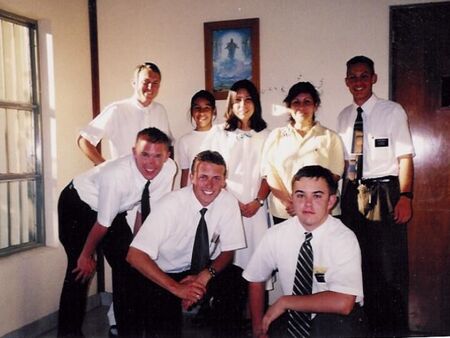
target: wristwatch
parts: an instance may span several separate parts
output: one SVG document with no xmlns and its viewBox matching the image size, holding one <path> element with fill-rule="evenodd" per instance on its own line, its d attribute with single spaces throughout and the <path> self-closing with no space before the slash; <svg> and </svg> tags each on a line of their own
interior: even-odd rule
<svg viewBox="0 0 450 338">
<path fill-rule="evenodd" d="M 407 197 L 407 198 L 412 200 L 414 196 L 413 192 L 402 192 L 401 191 L 400 196 L 404 196 Z"/>
<path fill-rule="evenodd" d="M 212 279 L 213 278 L 215 277 L 217 273 L 215 268 L 211 266 L 208 267 L 208 271 L 210 274 Z"/>
<path fill-rule="evenodd" d="M 254 201 L 256 201 L 260 204 L 261 208 L 264 204 L 264 200 L 263 199 L 259 199 L 258 197 L 254 199 L 256 200 Z"/>
</svg>

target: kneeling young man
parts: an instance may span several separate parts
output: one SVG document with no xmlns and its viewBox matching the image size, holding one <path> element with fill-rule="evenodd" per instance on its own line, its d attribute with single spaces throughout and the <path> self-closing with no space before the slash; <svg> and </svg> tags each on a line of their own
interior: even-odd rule
<svg viewBox="0 0 450 338">
<path fill-rule="evenodd" d="M 146 336 L 181 336 L 182 318 L 182 307 L 186 309 L 202 299 L 211 280 L 225 268 L 233 260 L 234 250 L 245 247 L 245 240 L 238 202 L 231 194 L 225 190 L 226 167 L 225 162 L 219 152 L 205 151 L 198 154 L 194 160 L 191 171 L 192 185 L 168 194 L 157 202 L 154 210 L 146 220 L 130 247 L 127 258 L 128 262 L 148 279 L 144 294 L 146 307 L 144 311 Z"/>
<path fill-rule="evenodd" d="M 336 192 L 337 186 L 330 171 L 320 166 L 306 166 L 298 171 L 292 181 L 292 198 L 296 216 L 268 230 L 243 273 L 244 278 L 250 282 L 249 289 L 250 307 L 254 337 L 274 336 L 306 337 L 311 336 L 364 336 L 361 306 L 363 295 L 360 248 L 354 233 L 329 213 L 336 201 Z M 264 283 L 277 268 L 283 294 L 264 314 Z"/>
</svg>

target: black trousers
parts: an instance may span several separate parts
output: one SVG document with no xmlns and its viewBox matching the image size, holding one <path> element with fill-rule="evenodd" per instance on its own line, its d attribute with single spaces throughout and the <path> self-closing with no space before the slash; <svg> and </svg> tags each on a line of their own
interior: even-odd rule
<svg viewBox="0 0 450 338">
<path fill-rule="evenodd" d="M 117 216 L 108 230 L 108 232 L 103 241 L 102 246 L 105 257 L 110 265 L 112 270 L 113 301 L 114 307 L 114 314 L 119 335 L 125 337 L 135 337 L 143 330 L 142 313 L 141 308 L 142 286 L 143 278 L 139 272 L 130 266 L 126 259 L 129 247 L 133 239 L 133 234 L 128 224 L 125 213 Z"/>
<path fill-rule="evenodd" d="M 356 234 L 361 248 L 364 295 L 364 306 L 367 316 L 371 336 L 403 336 L 408 334 L 408 253 L 406 224 L 396 224 L 393 219 L 393 210 L 399 198 L 399 183 L 397 177 L 390 177 L 386 179 L 364 181 L 365 186 L 372 194 L 372 208 L 379 207 L 381 219 L 377 220 L 370 220 L 358 211 L 358 184 L 353 182 L 345 181 L 341 205 L 342 211 L 342 221 Z"/>
<path fill-rule="evenodd" d="M 82 201 L 71 182 L 61 193 L 58 203 L 59 237 L 67 256 L 68 262 L 63 286 L 60 299 L 58 322 L 58 336 L 80 336 L 85 312 L 89 283 L 84 283 L 75 280 L 76 274 L 71 272 L 76 268 L 78 259 L 89 233 L 97 219 L 97 212 L 93 211 L 86 203 Z M 116 216 L 101 244 L 105 250 L 105 255 L 112 267 L 113 279 L 113 297 L 117 322 L 122 331 L 134 333 L 133 316 L 135 303 L 134 288 L 135 281 L 133 277 L 137 274 L 128 264 L 125 259 L 132 236 L 131 231 L 126 221 L 126 213 L 121 213 Z"/>
<path fill-rule="evenodd" d="M 346 316 L 345 315 L 322 313 L 316 314 L 311 324 L 310 337 L 367 337 L 367 321 L 363 308 L 356 304 L 350 314 Z M 274 321 L 269 328 L 269 337 L 274 338 L 291 337 L 287 330 L 289 316 L 287 312 L 286 312 Z"/>
<path fill-rule="evenodd" d="M 206 322 L 207 327 L 211 329 L 214 337 L 232 337 L 237 336 L 242 310 L 242 305 L 245 300 L 245 284 L 240 275 L 243 270 L 231 264 L 208 283 L 208 292 L 204 298 L 205 306 L 209 306 Z M 141 296 L 144 300 L 143 305 L 145 332 L 146 337 L 182 337 L 183 318 L 180 299 L 163 288 L 147 279 L 144 284 Z M 170 274 L 168 275 L 178 282 L 188 275 L 190 271 L 176 274 Z"/>
</svg>

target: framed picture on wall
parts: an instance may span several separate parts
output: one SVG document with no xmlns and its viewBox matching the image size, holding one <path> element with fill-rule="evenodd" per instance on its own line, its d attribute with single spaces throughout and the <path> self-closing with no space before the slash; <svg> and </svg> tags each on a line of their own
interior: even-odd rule
<svg viewBox="0 0 450 338">
<path fill-rule="evenodd" d="M 252 19 L 232 20 L 228 21 L 208 22 L 204 23 L 205 59 L 205 77 L 206 89 L 214 94 L 216 99 L 226 99 L 228 94 L 228 90 L 234 82 L 243 79 L 251 80 L 259 90 L 260 86 L 259 51 L 259 18 L 250 18 Z"/>
</svg>

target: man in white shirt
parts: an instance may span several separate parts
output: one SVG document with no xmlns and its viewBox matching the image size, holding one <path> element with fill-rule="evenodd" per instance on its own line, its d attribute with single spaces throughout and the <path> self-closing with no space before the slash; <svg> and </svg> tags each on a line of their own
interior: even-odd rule
<svg viewBox="0 0 450 338">
<path fill-rule="evenodd" d="M 150 214 L 130 246 L 127 261 L 147 279 L 146 288 L 142 295 L 145 305 L 144 313 L 147 335 L 180 336 L 182 324 L 182 308 L 187 309 L 202 299 L 210 285 L 217 282 L 221 277 L 213 278 L 232 262 L 234 251 L 245 246 L 245 242 L 238 202 L 231 194 L 225 190 L 226 167 L 225 162 L 219 152 L 205 151 L 198 154 L 194 160 L 191 171 L 192 185 L 166 195 L 156 203 L 155 211 Z M 193 272 L 193 255 L 198 229 L 204 216 L 206 222 L 207 232 L 207 254 L 211 262 Z"/>
<path fill-rule="evenodd" d="M 144 128 L 155 127 L 167 134 L 173 140 L 170 129 L 167 114 L 165 107 L 154 100 L 158 94 L 161 82 L 161 72 L 156 64 L 148 62 L 136 67 L 132 84 L 134 91 L 133 97 L 121 101 L 115 102 L 109 105 L 84 128 L 80 131 L 80 135 L 78 139 L 78 145 L 85 155 L 96 165 L 102 163 L 105 159 L 96 148 L 97 145 L 105 136 L 108 140 L 112 159 L 128 154 L 134 142 L 134 138 L 137 133 Z"/>
<path fill-rule="evenodd" d="M 377 81 L 373 60 L 365 56 L 356 56 L 347 61 L 347 72 L 345 82 L 353 98 L 353 103 L 342 110 L 338 119 L 338 132 L 343 140 L 347 170 L 344 179 L 341 207 L 342 211 L 342 221 L 356 234 L 361 248 L 366 311 L 370 330 L 374 336 L 408 336 L 408 262 L 407 223 L 412 215 L 413 181 L 414 168 L 413 163 L 414 149 L 406 113 L 400 104 L 379 98 L 373 92 L 373 86 Z M 362 161 L 355 161 L 361 152 L 354 147 L 354 126 L 358 115 L 362 117 Z M 362 170 L 356 171 L 353 163 L 356 163 L 356 169 L 362 164 Z"/>
<path fill-rule="evenodd" d="M 61 193 L 58 205 L 59 229 L 60 240 L 64 247 L 68 258 L 68 263 L 60 303 L 58 329 L 58 336 L 82 335 L 81 330 L 84 314 L 89 280 L 95 272 L 96 264 L 94 255 L 96 247 L 102 242 L 105 248 L 105 255 L 112 267 L 115 310 L 119 327 L 125 334 L 133 333 L 133 317 L 127 302 L 132 303 L 127 297 L 132 298 L 133 270 L 125 260 L 129 245 L 133 237 L 133 233 L 126 221 L 126 212 L 140 203 L 144 187 L 150 180 L 150 198 L 158 198 L 171 190 L 177 167 L 169 157 L 170 138 L 157 128 L 148 128 L 139 132 L 131 154 L 102 164 L 76 177 Z M 135 226 L 140 227 L 140 215 L 138 214 Z"/>
<path fill-rule="evenodd" d="M 134 71 L 132 84 L 134 92 L 132 97 L 127 99 L 111 103 L 96 117 L 85 127 L 81 131 L 77 142 L 80 148 L 87 157 L 96 165 L 105 161 L 105 157 L 98 151 L 96 147 L 100 141 L 104 138 L 108 139 L 110 154 L 110 159 L 115 159 L 129 153 L 134 144 L 134 138 L 137 133 L 144 128 L 155 127 L 166 133 L 173 140 L 169 125 L 167 114 L 165 107 L 154 100 L 158 94 L 161 82 L 161 72 L 159 68 L 155 63 L 147 62 L 136 67 Z M 109 322 L 111 326 L 110 333 L 114 335 L 116 322 L 114 318 L 113 305 L 111 305 L 108 315 Z M 130 225 L 134 224 L 136 210 L 128 212 L 127 219 Z"/>
<path fill-rule="evenodd" d="M 317 165 L 304 167 L 297 172 L 292 181 L 292 199 L 296 216 L 289 219 L 268 230 L 243 273 L 243 277 L 249 281 L 249 294 L 253 333 L 253 337 L 268 337 L 269 326 L 271 335 L 284 337 L 288 336 L 299 337 L 315 336 L 319 337 L 331 335 L 340 336 L 364 336 L 363 315 L 360 305 L 363 301 L 363 294 L 360 249 L 355 235 L 340 221 L 329 214 L 335 203 L 337 185 L 330 170 Z M 310 291 L 302 294 L 294 292 L 297 278 L 305 282 L 296 272 L 305 266 L 297 266 L 301 249 L 306 237 L 309 241 L 312 253 L 310 257 L 311 270 L 305 273 L 306 278 L 310 280 Z M 264 290 L 265 282 L 277 268 L 283 294 L 264 314 Z M 310 316 L 311 326 L 302 334 L 290 328 L 290 317 L 302 313 Z"/>
</svg>

